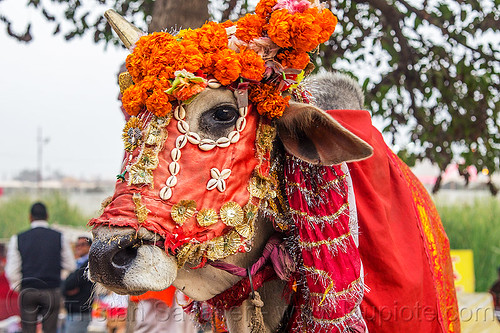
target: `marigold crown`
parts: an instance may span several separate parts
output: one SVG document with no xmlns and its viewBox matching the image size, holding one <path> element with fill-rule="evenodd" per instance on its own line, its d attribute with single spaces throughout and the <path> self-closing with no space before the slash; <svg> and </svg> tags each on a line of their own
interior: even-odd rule
<svg viewBox="0 0 500 333">
<path fill-rule="evenodd" d="M 129 115 L 136 115 L 145 109 L 158 116 L 164 116 L 172 110 L 172 103 L 182 102 L 186 103 L 204 89 L 209 83 L 222 85 L 245 92 L 260 114 L 272 118 L 280 117 L 287 106 L 290 98 L 282 96 L 283 92 L 296 87 L 310 61 L 308 52 L 312 51 L 328 39 L 333 32 L 338 20 L 331 12 L 316 1 L 300 0 L 261 0 L 256 7 L 255 14 L 247 14 L 236 22 L 227 21 L 223 23 L 208 22 L 198 29 L 182 29 L 176 36 L 166 32 L 157 32 L 141 37 L 136 43 L 131 54 L 127 57 L 126 64 L 131 79 L 122 78 L 123 106 Z"/>
</svg>

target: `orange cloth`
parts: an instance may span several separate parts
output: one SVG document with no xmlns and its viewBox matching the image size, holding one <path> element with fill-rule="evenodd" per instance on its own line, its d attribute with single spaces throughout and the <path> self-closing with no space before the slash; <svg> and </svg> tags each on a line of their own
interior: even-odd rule
<svg viewBox="0 0 500 333">
<path fill-rule="evenodd" d="M 372 290 L 366 293 L 362 305 L 362 311 L 370 332 L 384 333 L 395 332 L 460 332 L 457 302 L 453 281 L 452 267 L 449 252 L 449 243 L 436 210 L 427 192 L 405 164 L 387 147 L 380 132 L 373 127 L 369 113 L 361 110 L 336 110 L 328 112 L 345 127 L 374 147 L 374 155 L 366 160 L 349 163 L 355 194 L 359 221 L 360 241 L 359 250 L 364 265 L 365 283 Z"/>
<path fill-rule="evenodd" d="M 141 295 L 137 296 L 132 296 L 131 295 L 130 300 L 134 302 L 138 302 L 142 300 L 151 299 L 155 299 L 163 301 L 166 304 L 170 307 L 172 306 L 174 299 L 176 288 L 172 286 L 171 286 L 166 289 L 161 291 L 149 291 Z"/>
</svg>

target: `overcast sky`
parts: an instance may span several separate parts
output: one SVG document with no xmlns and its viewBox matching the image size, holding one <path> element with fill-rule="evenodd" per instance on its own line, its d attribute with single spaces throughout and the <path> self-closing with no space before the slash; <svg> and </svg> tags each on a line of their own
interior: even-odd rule
<svg viewBox="0 0 500 333">
<path fill-rule="evenodd" d="M 69 176 L 89 179 L 98 177 L 102 179 L 113 179 L 118 172 L 123 152 L 121 140 L 121 133 L 124 123 L 117 99 L 118 89 L 116 82 L 116 75 L 128 52 L 111 46 L 105 51 L 103 44 L 95 45 L 88 36 L 69 42 L 64 41 L 63 37 L 50 35 L 53 28 L 38 24 L 31 29 L 35 39 L 28 44 L 19 42 L 7 36 L 2 23 L 0 34 L 0 116 L 0 180 L 10 179 L 24 169 L 36 170 L 37 166 L 37 130 L 41 127 L 44 137 L 49 139 L 43 150 L 43 172 L 47 174 L 57 171 Z M 0 13 L 12 13 L 13 6 L 24 6 L 26 1 L 12 0 L 0 1 Z M 20 14 L 19 23 L 29 19 L 39 23 L 43 22 L 35 14 L 20 7 Z M 16 28 L 21 32 L 23 25 L 19 24 Z M 14 21 L 16 17 L 8 17 Z"/>
</svg>

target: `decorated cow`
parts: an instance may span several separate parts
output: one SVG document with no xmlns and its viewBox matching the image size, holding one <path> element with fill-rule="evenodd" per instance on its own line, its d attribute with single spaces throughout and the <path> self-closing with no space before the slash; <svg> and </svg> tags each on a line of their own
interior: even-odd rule
<svg viewBox="0 0 500 333">
<path fill-rule="evenodd" d="M 185 311 L 212 313 L 213 319 L 230 332 L 459 332 L 459 328 L 448 241 L 435 208 L 426 191 L 411 172 L 385 144 L 379 132 L 371 125 L 370 114 L 363 110 L 363 93 L 353 80 L 340 74 L 321 74 L 305 78 L 311 71 L 310 57 L 332 34 L 338 19 L 318 1 L 295 0 L 261 0 L 254 11 L 235 22 L 207 23 L 197 30 L 182 30 L 174 34 L 159 32 L 146 35 L 112 11 L 106 12 L 107 19 L 131 53 L 126 60 L 127 71 L 119 76 L 123 107 L 129 116 L 123 132 L 125 156 L 113 196 L 103 204 L 103 215 L 90 221 L 95 238 L 89 258 L 90 278 L 118 293 L 135 295 L 151 290 L 162 290 L 173 284 L 193 300 Z"/>
</svg>

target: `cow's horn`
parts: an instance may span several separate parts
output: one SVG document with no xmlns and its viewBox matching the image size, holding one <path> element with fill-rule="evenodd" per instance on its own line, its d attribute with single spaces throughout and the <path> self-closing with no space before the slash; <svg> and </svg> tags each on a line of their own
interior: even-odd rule
<svg viewBox="0 0 500 333">
<path fill-rule="evenodd" d="M 103 14 L 113 29 L 117 34 L 125 46 L 130 50 L 132 49 L 135 44 L 144 34 L 141 30 L 136 27 L 129 22 L 123 17 L 115 11 L 113 9 L 109 9 Z"/>
</svg>

